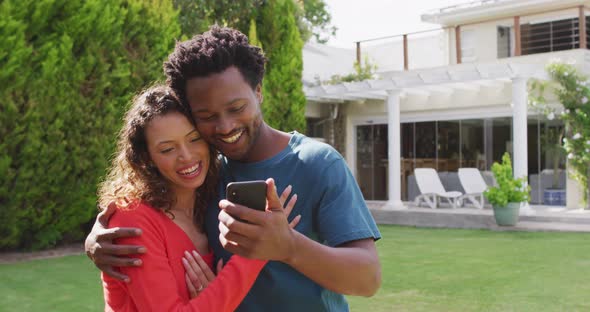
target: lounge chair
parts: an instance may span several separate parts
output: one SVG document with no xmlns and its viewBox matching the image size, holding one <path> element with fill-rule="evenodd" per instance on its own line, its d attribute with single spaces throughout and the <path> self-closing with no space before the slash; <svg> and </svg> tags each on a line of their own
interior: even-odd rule
<svg viewBox="0 0 590 312">
<path fill-rule="evenodd" d="M 443 186 L 436 170 L 431 168 L 415 168 L 414 173 L 418 187 L 421 193 L 415 199 L 415 205 L 419 207 L 423 200 L 429 207 L 433 209 L 437 208 L 440 200 L 445 199 L 454 208 L 461 204 L 461 198 L 462 192 L 454 191 L 446 192 Z"/>
<path fill-rule="evenodd" d="M 483 193 L 488 187 L 480 172 L 477 168 L 459 168 L 458 172 L 459 180 L 466 194 L 462 196 L 462 200 L 467 200 L 473 204 L 476 208 L 483 209 L 484 207 L 484 198 Z"/>
</svg>

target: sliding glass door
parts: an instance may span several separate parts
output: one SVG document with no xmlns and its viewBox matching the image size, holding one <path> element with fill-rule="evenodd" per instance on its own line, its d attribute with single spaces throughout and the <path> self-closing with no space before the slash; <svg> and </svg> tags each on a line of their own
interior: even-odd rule
<svg viewBox="0 0 590 312">
<path fill-rule="evenodd" d="M 400 173 L 401 185 L 401 198 L 405 201 L 413 201 L 418 192 L 413 175 L 415 168 L 434 168 L 441 174 L 452 178 L 461 167 L 477 168 L 482 171 L 489 171 L 493 163 L 500 161 L 505 151 L 513 155 L 512 117 L 491 118 L 416 122 L 402 123 L 400 127 L 401 135 L 400 149 L 401 155 Z M 554 146 L 559 146 L 564 132 L 563 124 L 558 121 L 550 121 L 530 116 L 528 128 L 528 176 L 532 191 L 531 203 L 542 203 L 544 189 L 565 189 L 565 156 Z M 388 126 L 384 124 L 365 124 L 356 126 L 356 179 L 366 200 L 388 200 Z"/>
<path fill-rule="evenodd" d="M 366 200 L 387 200 L 388 151 L 387 129 L 387 125 L 361 125 L 356 127 L 356 143 L 357 149 L 356 157 L 357 181 Z"/>
</svg>

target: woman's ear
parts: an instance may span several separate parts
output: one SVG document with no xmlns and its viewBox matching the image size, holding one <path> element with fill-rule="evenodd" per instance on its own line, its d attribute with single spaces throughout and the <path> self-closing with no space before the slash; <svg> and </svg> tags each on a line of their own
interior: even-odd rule
<svg viewBox="0 0 590 312">
<path fill-rule="evenodd" d="M 139 161 L 144 164 L 145 167 L 149 169 L 154 169 L 156 168 L 155 163 L 154 163 L 149 155 L 149 153 L 143 152 L 139 154 Z"/>
</svg>

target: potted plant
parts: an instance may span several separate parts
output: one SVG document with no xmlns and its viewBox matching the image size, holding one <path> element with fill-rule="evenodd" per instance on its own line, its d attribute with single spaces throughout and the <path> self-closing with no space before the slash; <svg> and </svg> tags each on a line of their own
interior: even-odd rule
<svg viewBox="0 0 590 312">
<path fill-rule="evenodd" d="M 491 169 L 496 180 L 497 186 L 488 188 L 483 194 L 493 207 L 494 215 L 497 224 L 501 226 L 512 226 L 516 224 L 518 220 L 519 210 L 521 204 L 529 201 L 529 188 L 524 177 L 516 179 L 513 175 L 512 166 L 509 154 L 505 153 L 502 158 L 502 163 L 494 163 Z"/>
<path fill-rule="evenodd" d="M 559 164 L 564 156 L 564 151 L 562 144 L 564 133 L 564 127 L 548 127 L 542 138 L 542 146 L 548 158 L 552 161 L 552 186 L 543 190 L 543 203 L 546 205 L 554 205 L 565 206 L 565 189 L 559 185 L 559 178 L 561 171 L 559 168 Z"/>
</svg>

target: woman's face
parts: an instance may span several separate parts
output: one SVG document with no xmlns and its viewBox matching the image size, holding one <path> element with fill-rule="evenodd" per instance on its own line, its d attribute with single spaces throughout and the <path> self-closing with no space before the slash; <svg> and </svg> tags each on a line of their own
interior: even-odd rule
<svg viewBox="0 0 590 312">
<path fill-rule="evenodd" d="M 185 116 L 177 112 L 173 112 L 160 116 L 156 117 L 149 122 L 145 130 L 149 156 L 160 173 L 168 180 L 175 191 L 184 190 L 195 190 L 203 184 L 209 167 L 209 146 L 201 137 L 194 126 L 189 122 Z"/>
</svg>

